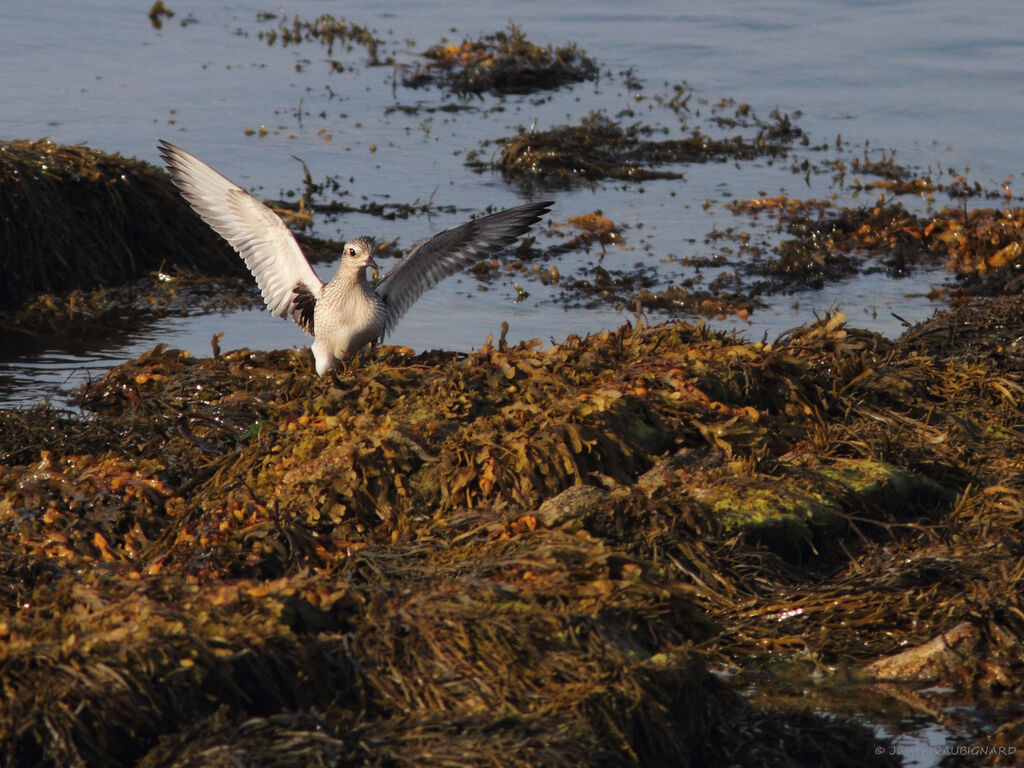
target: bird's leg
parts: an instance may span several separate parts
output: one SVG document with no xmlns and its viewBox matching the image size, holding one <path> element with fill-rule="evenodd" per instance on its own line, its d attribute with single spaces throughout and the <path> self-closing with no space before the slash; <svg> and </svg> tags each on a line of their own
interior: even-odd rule
<svg viewBox="0 0 1024 768">
<path fill-rule="evenodd" d="M 360 349 L 356 356 L 358 359 L 360 366 L 368 364 L 370 362 L 371 358 L 375 356 L 377 345 L 376 341 L 374 341 Z"/>
<path fill-rule="evenodd" d="M 366 353 L 366 346 L 358 351 L 349 355 L 336 359 L 336 363 L 333 369 L 337 375 L 352 373 L 362 367 L 366 361 L 364 356 Z"/>
</svg>

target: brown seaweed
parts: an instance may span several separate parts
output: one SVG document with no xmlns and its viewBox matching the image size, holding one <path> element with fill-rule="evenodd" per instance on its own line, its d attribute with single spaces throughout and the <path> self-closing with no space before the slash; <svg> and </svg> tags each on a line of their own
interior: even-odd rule
<svg viewBox="0 0 1024 768">
<path fill-rule="evenodd" d="M 574 43 L 557 48 L 536 46 L 528 41 L 521 29 L 510 23 L 509 28 L 474 40 L 465 40 L 459 45 L 449 44 L 433 46 L 423 53 L 429 62 L 403 74 L 402 83 L 408 87 L 421 87 L 427 84 L 435 84 L 443 90 L 464 97 L 490 92 L 499 93 L 528 93 L 554 89 L 566 84 L 597 79 L 598 73 L 597 64 Z"/>
<path fill-rule="evenodd" d="M 507 179 L 520 180 L 541 179 L 547 182 L 563 183 L 592 182 L 610 178 L 635 181 L 682 178 L 681 171 L 659 169 L 662 165 L 696 163 L 730 159 L 747 160 L 759 157 L 784 155 L 792 142 L 802 136 L 802 131 L 792 126 L 787 116 L 774 113 L 775 124 L 759 124 L 758 135 L 748 139 L 741 135 L 717 140 L 696 129 L 684 139 L 651 139 L 658 130 L 640 123 L 623 126 L 600 112 L 594 112 L 582 119 L 578 125 L 560 125 L 544 131 L 521 128 L 518 135 L 497 140 L 502 149 L 494 165 Z M 487 167 L 473 161 L 475 167 Z"/>
<path fill-rule="evenodd" d="M 489 344 L 471 356 L 425 355 L 408 361 L 390 349 L 328 381 L 316 381 L 306 353 L 229 352 L 204 361 L 159 348 L 82 390 L 89 420 L 43 410 L 4 413 L 0 514 L 5 552 L 0 594 L 5 601 L 2 722 L 20 724 L 0 745 L 7 763 L 195 765 L 218 750 L 273 756 L 292 743 L 307 757 L 365 759 L 366 748 L 409 762 L 418 748 L 474 763 L 507 759 L 504 748 L 522 748 L 522 764 L 556 765 L 586 742 L 594 764 L 818 764 L 825 756 L 858 765 L 877 743 L 865 732 L 801 714 L 753 709 L 707 672 L 693 644 L 734 659 L 754 630 L 733 615 L 753 585 L 766 600 L 775 578 L 792 589 L 798 572 L 767 555 L 777 546 L 694 490 L 741 475 L 787 478 L 793 446 L 818 434 L 815 409 L 827 408 L 837 377 L 851 378 L 889 350 L 832 322 L 792 338 L 779 350 L 685 325 L 619 331 L 555 346 Z M 854 474 L 837 456 L 819 467 L 803 462 L 798 476 L 841 500 L 835 522 L 796 557 L 844 562 L 849 552 L 822 544 L 837 537 L 855 550 L 864 532 L 882 540 L 907 511 L 863 471 Z M 910 519 L 931 518 L 948 504 L 940 494 Z M 746 629 L 725 645 L 718 616 Z M 761 746 L 737 751 L 737 737 Z"/>
</svg>

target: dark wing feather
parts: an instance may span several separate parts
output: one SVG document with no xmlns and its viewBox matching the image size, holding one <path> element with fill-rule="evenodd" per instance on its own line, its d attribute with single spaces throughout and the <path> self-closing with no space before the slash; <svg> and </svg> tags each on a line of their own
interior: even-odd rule
<svg viewBox="0 0 1024 768">
<path fill-rule="evenodd" d="M 385 315 L 384 333 L 390 332 L 413 303 L 427 290 L 445 278 L 482 260 L 489 258 L 513 243 L 544 215 L 550 208 L 552 202 L 537 202 L 498 212 L 443 231 L 418 245 L 380 280 L 376 288 L 384 303 Z"/>
<path fill-rule="evenodd" d="M 293 289 L 294 297 L 292 301 L 293 305 L 293 316 L 299 326 L 311 336 L 315 336 L 314 321 L 316 298 L 304 284 L 298 283 Z"/>
</svg>

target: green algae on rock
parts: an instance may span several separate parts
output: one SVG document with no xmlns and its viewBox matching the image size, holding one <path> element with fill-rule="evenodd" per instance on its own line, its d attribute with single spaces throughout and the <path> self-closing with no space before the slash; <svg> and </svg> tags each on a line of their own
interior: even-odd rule
<svg viewBox="0 0 1024 768">
<path fill-rule="evenodd" d="M 692 496 L 707 508 L 724 535 L 736 534 L 787 559 L 799 560 L 827 552 L 849 535 L 856 519 L 860 527 L 869 526 L 872 520 L 881 521 L 929 517 L 938 518 L 953 500 L 953 494 L 929 478 L 871 459 L 836 458 L 832 463 L 815 467 L 813 462 L 802 461 L 795 467 L 780 466 L 781 476 L 754 475 L 750 476 L 734 475 L 700 487 Z"/>
</svg>

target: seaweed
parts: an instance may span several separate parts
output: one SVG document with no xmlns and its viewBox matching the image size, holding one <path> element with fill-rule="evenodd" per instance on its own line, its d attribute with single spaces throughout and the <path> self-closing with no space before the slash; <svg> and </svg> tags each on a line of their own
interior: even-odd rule
<svg viewBox="0 0 1024 768">
<path fill-rule="evenodd" d="M 881 254 L 886 257 L 889 270 L 898 275 L 905 273 L 919 263 L 941 259 L 958 275 L 964 285 L 977 285 L 990 272 L 1002 272 L 1010 283 L 1003 289 L 1010 293 L 1018 282 L 1013 276 L 1022 258 L 1021 241 L 1024 230 L 1024 209 L 943 209 L 926 218 L 911 214 L 901 203 L 880 197 L 874 207 L 836 208 L 831 204 L 783 197 L 744 201 L 730 206 L 735 213 L 775 212 L 781 227 L 797 238 L 779 244 L 779 257 L 755 269 L 788 281 L 802 282 L 808 280 L 818 284 L 860 271 L 857 254 Z"/>
<path fill-rule="evenodd" d="M 682 178 L 682 172 L 656 169 L 656 165 L 702 163 L 729 159 L 746 160 L 764 156 L 783 156 L 794 139 L 803 135 L 800 130 L 791 127 L 787 116 L 776 114 L 776 123 L 760 125 L 758 134 L 749 140 L 740 135 L 724 139 L 715 139 L 694 128 L 688 138 L 655 140 L 650 138 L 658 129 L 638 123 L 624 127 L 600 112 L 592 112 L 576 125 L 562 125 L 543 131 L 520 128 L 518 135 L 497 140 L 502 149 L 494 167 L 510 180 L 541 179 L 550 183 L 594 182 L 609 178 L 635 181 Z M 480 169 L 488 166 L 474 163 Z"/>
<path fill-rule="evenodd" d="M 361 25 L 325 13 L 311 21 L 305 21 L 295 15 L 290 22 L 282 10 L 279 15 L 267 13 L 260 14 L 260 21 L 269 21 L 276 18 L 278 22 L 277 28 L 267 31 L 260 31 L 257 36 L 269 46 L 279 43 L 283 46 L 293 45 L 314 40 L 326 46 L 328 55 L 333 55 L 335 43 L 345 45 L 349 52 L 357 45 L 366 49 L 370 66 L 379 66 L 390 62 L 378 59 L 378 51 L 383 42 L 375 37 L 371 30 Z M 337 70 L 341 66 L 332 62 Z"/>
<path fill-rule="evenodd" d="M 431 47 L 422 54 L 430 62 L 402 75 L 402 84 L 407 87 L 421 87 L 433 83 L 443 90 L 462 97 L 479 96 L 486 92 L 501 93 L 532 93 L 543 90 L 551 90 L 566 84 L 598 79 L 597 64 L 574 43 L 557 48 L 536 46 L 528 41 L 521 29 L 511 23 L 507 31 L 499 31 L 476 40 L 464 40 L 460 45 L 444 44 Z"/>
<path fill-rule="evenodd" d="M 1008 745 L 1019 731 L 1024 666 L 1022 424 L 1024 300 L 1007 297 L 963 300 L 894 341 L 852 327 L 835 311 L 768 344 L 686 323 L 640 324 L 551 345 L 490 340 L 469 355 L 382 347 L 330 377 L 316 378 L 308 352 L 220 351 L 207 360 L 159 346 L 79 390 L 76 413 L 45 407 L 0 412 L 0 760 L 9 765 L 198 765 L 221 761 L 508 764 L 555 765 L 578 760 L 582 744 L 592 765 L 861 765 L 886 751 L 866 728 L 814 712 L 883 716 L 894 684 L 931 685 L 903 696 L 941 725 L 958 726 L 948 689 L 974 710 L 985 706 L 1001 724 L 991 744 Z M 880 204 L 863 220 L 836 223 L 835 238 L 910 237 L 921 222 Z M 1007 248 L 1016 224 L 1013 213 L 977 220 L 964 262 Z M 711 668 L 758 678 L 758 695 L 746 698 Z M 960 248 L 951 216 L 934 224 L 935 246 Z M 596 215 L 578 222 L 595 243 L 619 229 Z M 594 278 L 610 287 L 620 276 L 608 270 Z M 871 693 L 852 704 L 850 684 Z"/>
<path fill-rule="evenodd" d="M 424 754 L 476 763 L 508 761 L 507 749 L 517 748 L 520 764 L 561 765 L 585 743 L 594 765 L 817 764 L 824 756 L 854 766 L 878 743 L 859 727 L 752 707 L 708 672 L 697 646 L 734 658 L 755 627 L 738 624 L 733 611 L 753 582 L 766 594 L 779 573 L 793 586 L 793 565 L 768 566 L 772 544 L 731 518 L 696 490 L 739 473 L 786 478 L 787 464 L 778 458 L 817 430 L 814 408 L 828 408 L 836 377 L 851 378 L 887 350 L 831 322 L 790 340 L 778 350 L 685 324 L 616 331 L 555 346 L 490 344 L 469 356 L 433 353 L 410 359 L 390 348 L 329 380 L 316 380 L 306 353 L 218 352 L 207 361 L 159 348 L 91 383 L 79 393 L 89 418 L 40 410 L 8 413 L 0 499 L 5 696 L 0 701 L 5 763 L 196 765 L 218 753 L 274 762 L 291 744 L 304 759 L 367 760 L 367 750 L 402 764 Z M 857 547 L 852 515 L 874 518 L 879 538 L 905 513 L 837 458 L 801 472 L 844 498 L 832 537 Z M 844 563 L 848 549 L 820 547 L 800 557 Z M 719 618 L 745 629 L 726 645 Z M 749 583 L 747 557 L 760 551 L 759 577 Z"/>
<path fill-rule="evenodd" d="M 80 146 L 59 146 L 45 139 L 37 141 L 10 141 L 0 145 L 0 203 L 4 211 L 0 242 L 0 305 L 11 306 L 38 292 L 63 293 L 74 288 L 86 290 L 129 280 L 171 265 L 210 274 L 241 275 L 245 268 L 227 245 L 211 231 L 193 226 L 191 212 L 164 172 L 140 161 Z"/>
</svg>

